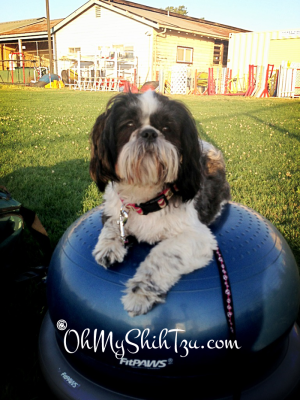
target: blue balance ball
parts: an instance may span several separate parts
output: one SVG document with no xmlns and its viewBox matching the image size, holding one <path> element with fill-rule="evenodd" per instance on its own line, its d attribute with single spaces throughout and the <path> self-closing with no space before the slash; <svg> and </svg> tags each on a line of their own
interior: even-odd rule
<svg viewBox="0 0 300 400">
<path fill-rule="evenodd" d="M 133 245 L 123 262 L 106 270 L 96 263 L 92 254 L 102 228 L 102 207 L 95 208 L 77 220 L 66 232 L 58 244 L 51 261 L 47 282 L 47 291 L 49 312 L 45 319 L 40 336 L 40 356 L 43 371 L 50 385 L 60 398 L 77 398 L 76 390 L 86 391 L 84 399 L 105 399 L 122 398 L 123 394 L 140 398 L 160 398 L 155 385 L 163 387 L 176 396 L 184 387 L 184 395 L 191 400 L 195 389 L 200 386 L 205 399 L 229 397 L 236 386 L 242 385 L 241 392 L 249 391 L 249 387 L 255 387 L 253 397 L 244 397 L 259 400 L 258 382 L 277 366 L 278 372 L 284 360 L 287 373 L 283 390 L 287 392 L 298 383 L 300 377 L 291 371 L 291 361 L 287 361 L 287 354 L 293 355 L 300 370 L 300 349 L 298 329 L 294 324 L 298 313 L 300 297 L 299 275 L 295 260 L 287 243 L 273 225 L 253 210 L 235 203 L 229 203 L 210 228 L 216 237 L 226 265 L 231 285 L 236 328 L 236 342 L 229 342 L 229 331 L 224 310 L 219 270 L 216 261 L 212 260 L 208 266 L 183 276 L 168 294 L 165 303 L 157 305 L 147 314 L 131 318 L 123 308 L 121 301 L 127 280 L 133 277 L 139 264 L 144 260 L 153 246 L 143 243 Z M 266 382 L 273 395 L 262 399 L 282 400 L 278 387 L 283 375 L 271 373 Z M 239 380 L 239 385 L 233 384 L 232 371 Z M 252 368 L 253 374 L 246 374 L 246 366 Z M 118 397 L 109 397 L 116 392 Z"/>
</svg>

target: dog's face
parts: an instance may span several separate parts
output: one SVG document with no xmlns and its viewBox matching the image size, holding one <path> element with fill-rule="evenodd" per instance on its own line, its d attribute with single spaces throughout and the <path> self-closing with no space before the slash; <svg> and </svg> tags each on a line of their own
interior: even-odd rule
<svg viewBox="0 0 300 400">
<path fill-rule="evenodd" d="M 92 154 L 90 166 L 90 173 L 102 192 L 109 180 L 120 181 L 130 185 L 144 186 L 171 183 L 176 183 L 185 202 L 192 199 L 200 188 L 202 174 L 201 157 L 197 131 L 194 121 L 189 112 L 181 103 L 171 100 L 154 92 L 149 91 L 143 94 L 123 94 L 115 96 L 108 104 L 106 112 L 99 116 L 92 131 Z"/>
</svg>

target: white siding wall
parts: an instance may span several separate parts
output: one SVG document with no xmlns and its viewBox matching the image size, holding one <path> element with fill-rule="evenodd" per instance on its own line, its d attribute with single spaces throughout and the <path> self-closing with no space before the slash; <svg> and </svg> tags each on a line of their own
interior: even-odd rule
<svg viewBox="0 0 300 400">
<path fill-rule="evenodd" d="M 59 71 L 64 68 L 63 64 L 59 59 L 64 56 L 67 56 L 70 47 L 81 47 L 81 55 L 95 55 L 98 51 L 98 46 L 126 45 L 130 46 L 134 46 L 134 53 L 138 58 L 138 76 L 143 84 L 146 79 L 151 79 L 149 64 L 149 55 L 151 54 L 152 36 L 146 36 L 146 32 L 152 32 L 152 28 L 144 24 L 112 11 L 101 7 L 101 17 L 96 19 L 95 7 L 94 5 L 62 28 L 56 34 L 56 39 L 58 66 Z"/>
<path fill-rule="evenodd" d="M 287 36 L 293 37 L 300 37 L 300 29 L 296 30 L 291 30 L 289 35 L 289 31 L 279 31 L 253 32 L 247 33 L 230 33 L 228 56 L 228 60 L 227 67 L 232 69 L 233 76 L 239 75 L 240 76 L 248 74 L 250 64 L 261 66 L 266 66 L 269 62 L 270 43 L 275 40 L 278 43 Z M 293 52 L 291 51 L 289 55 L 290 60 L 293 56 Z M 284 43 L 288 43 L 286 39 Z M 275 64 L 275 68 L 279 66 Z"/>
</svg>

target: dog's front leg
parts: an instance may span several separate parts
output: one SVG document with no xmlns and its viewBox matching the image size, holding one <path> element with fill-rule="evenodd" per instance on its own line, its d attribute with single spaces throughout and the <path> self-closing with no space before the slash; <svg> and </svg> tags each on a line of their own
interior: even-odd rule
<svg viewBox="0 0 300 400">
<path fill-rule="evenodd" d="M 174 237 L 164 240 L 154 247 L 144 261 L 140 265 L 134 277 L 127 282 L 126 295 L 121 298 L 125 309 L 131 317 L 147 313 L 152 308 L 154 304 L 164 302 L 167 293 L 172 286 L 180 279 L 181 275 L 189 273 L 208 264 L 213 255 L 213 250 L 217 248 L 217 244 L 215 239 L 210 230 L 206 226 L 202 225 L 201 232 L 195 230 L 184 232 Z"/>
<path fill-rule="evenodd" d="M 124 245 L 120 237 L 120 232 L 119 227 L 114 219 L 112 217 L 106 221 L 104 226 L 99 236 L 98 241 L 92 253 L 97 263 L 101 265 L 105 268 L 107 268 L 115 262 L 122 262 L 127 252 L 127 250 Z"/>
</svg>

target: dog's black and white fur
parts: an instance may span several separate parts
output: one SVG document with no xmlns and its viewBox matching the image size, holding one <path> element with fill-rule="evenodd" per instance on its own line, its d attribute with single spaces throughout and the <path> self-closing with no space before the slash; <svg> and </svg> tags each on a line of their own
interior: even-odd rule
<svg viewBox="0 0 300 400">
<path fill-rule="evenodd" d="M 216 241 L 208 226 L 220 212 L 223 203 L 230 199 L 230 190 L 225 175 L 225 164 L 221 153 L 211 145 L 199 139 L 195 123 L 190 113 L 183 104 L 151 91 L 142 94 L 119 94 L 109 102 L 105 113 L 99 116 L 92 131 L 92 149 L 90 173 L 101 192 L 105 190 L 104 217 L 105 223 L 93 253 L 97 263 L 106 268 L 116 262 L 122 262 L 127 251 L 120 237 L 120 231 L 117 223 L 121 206 L 131 203 L 141 204 L 154 198 L 171 184 L 175 184 L 179 190 L 170 200 L 167 207 L 147 215 L 141 215 L 131 210 L 125 227 L 126 235 L 134 235 L 138 241 L 144 241 L 156 245 L 138 268 L 134 277 L 127 282 L 127 288 L 122 300 L 125 309 L 131 317 L 147 313 L 155 304 L 164 302 L 167 292 L 183 275 L 205 266 L 209 263 L 217 246 Z"/>
</svg>

